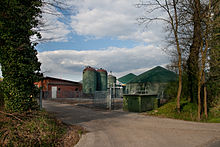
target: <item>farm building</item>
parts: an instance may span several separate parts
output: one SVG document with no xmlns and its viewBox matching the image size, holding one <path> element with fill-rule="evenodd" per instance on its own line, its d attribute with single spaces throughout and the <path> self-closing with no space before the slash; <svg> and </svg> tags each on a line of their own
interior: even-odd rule
<svg viewBox="0 0 220 147">
<path fill-rule="evenodd" d="M 112 75 L 112 74 L 111 72 L 108 76 L 108 88 L 116 87 L 116 77 Z"/>
<path fill-rule="evenodd" d="M 118 79 L 119 82 L 123 85 L 125 85 L 134 78 L 136 77 L 136 75 L 132 73 L 130 73 Z"/>
<path fill-rule="evenodd" d="M 167 84 L 167 83 L 178 80 L 177 79 L 177 75 L 175 73 L 168 70 L 162 67 L 158 66 L 154 68 L 141 74 L 138 76 L 133 78 L 133 79 L 126 83 L 126 92 L 129 94 L 139 94 L 156 95 L 163 95 L 163 92 Z"/>
<path fill-rule="evenodd" d="M 44 77 L 42 81 L 34 83 L 40 88 L 41 87 L 43 87 L 43 98 L 70 98 L 79 97 L 80 93 L 81 95 L 82 88 L 82 84 L 78 82 L 77 82 L 66 80 L 50 77 Z"/>
<path fill-rule="evenodd" d="M 121 77 L 118 79 L 118 83 L 122 86 L 123 90 L 123 94 L 127 94 L 126 88 L 126 84 L 130 81 L 136 77 L 136 75 L 132 73 L 130 73 L 126 75 L 122 77 Z"/>
</svg>

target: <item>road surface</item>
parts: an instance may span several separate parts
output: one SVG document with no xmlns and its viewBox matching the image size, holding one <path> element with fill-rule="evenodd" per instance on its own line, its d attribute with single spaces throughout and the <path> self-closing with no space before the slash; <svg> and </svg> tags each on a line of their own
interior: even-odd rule
<svg viewBox="0 0 220 147">
<path fill-rule="evenodd" d="M 50 112 L 54 112 L 56 116 L 64 122 L 68 124 L 73 124 L 82 126 L 86 128 L 89 132 L 82 137 L 76 146 L 79 147 L 201 147 L 216 147 L 220 146 L 220 124 L 210 123 L 201 123 L 178 120 L 163 118 L 159 118 L 151 116 L 146 116 L 136 113 L 132 113 L 124 112 L 119 110 L 115 111 L 103 111 L 91 109 L 74 105 L 66 104 L 61 104 L 56 102 L 48 101 L 44 101 L 43 106 L 46 110 Z"/>
</svg>

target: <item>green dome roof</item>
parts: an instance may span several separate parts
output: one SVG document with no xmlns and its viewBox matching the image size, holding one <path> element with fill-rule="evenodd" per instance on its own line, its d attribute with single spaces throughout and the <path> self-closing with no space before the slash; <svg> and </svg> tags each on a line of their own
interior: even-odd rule
<svg viewBox="0 0 220 147">
<path fill-rule="evenodd" d="M 130 81 L 134 78 L 136 77 L 136 75 L 132 73 L 130 73 L 118 79 L 118 81 L 124 84 L 128 83 Z"/>
<path fill-rule="evenodd" d="M 157 82 L 161 83 L 165 83 L 169 82 L 174 81 L 177 79 L 177 75 L 175 73 L 164 68 L 159 66 L 158 66 L 154 68 L 148 71 L 147 71 L 136 77 L 127 83 L 144 83 L 148 82 L 157 83 Z"/>
</svg>

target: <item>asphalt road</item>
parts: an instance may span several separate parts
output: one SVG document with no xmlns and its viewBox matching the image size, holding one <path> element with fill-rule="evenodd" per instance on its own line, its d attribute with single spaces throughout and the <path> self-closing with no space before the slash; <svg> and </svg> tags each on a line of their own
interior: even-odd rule
<svg viewBox="0 0 220 147">
<path fill-rule="evenodd" d="M 62 104 L 50 101 L 44 101 L 43 106 L 46 110 L 50 112 L 54 112 L 56 116 L 67 124 L 71 124 L 80 125 L 86 128 L 90 132 L 84 135 L 83 135 L 79 142 L 76 146 L 79 147 L 162 147 L 216 147 L 220 146 L 220 124 L 210 123 L 200 123 L 177 120 L 164 118 L 159 118 L 150 116 L 146 116 L 136 113 L 132 113 L 124 112 L 119 110 L 115 111 L 103 111 L 86 108 L 68 104 Z"/>
</svg>

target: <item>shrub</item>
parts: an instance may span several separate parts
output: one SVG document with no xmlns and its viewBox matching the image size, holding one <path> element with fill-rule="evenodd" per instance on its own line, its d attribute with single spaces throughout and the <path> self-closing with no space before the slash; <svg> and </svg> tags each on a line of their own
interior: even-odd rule
<svg viewBox="0 0 220 147">
<path fill-rule="evenodd" d="M 12 114 L 14 115 L 14 117 L 10 116 L 7 116 L 3 114 L 0 114 L 0 122 L 1 126 L 0 131 L 0 146 L 57 146 L 61 143 L 61 139 L 66 132 L 68 127 L 47 114 L 46 112 L 42 111 L 32 111 L 32 112 Z"/>
<path fill-rule="evenodd" d="M 1 108 L 4 104 L 4 99 L 2 87 L 2 82 L 0 82 L 0 106 Z"/>
</svg>

